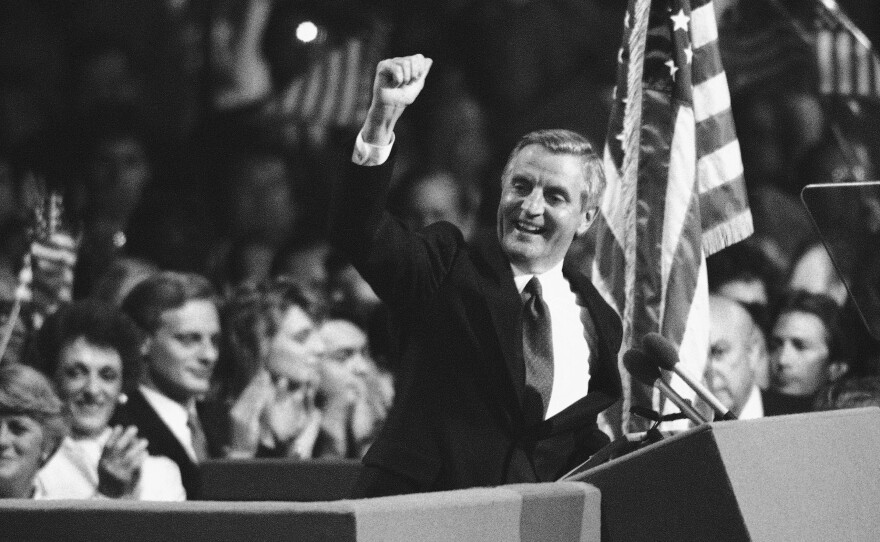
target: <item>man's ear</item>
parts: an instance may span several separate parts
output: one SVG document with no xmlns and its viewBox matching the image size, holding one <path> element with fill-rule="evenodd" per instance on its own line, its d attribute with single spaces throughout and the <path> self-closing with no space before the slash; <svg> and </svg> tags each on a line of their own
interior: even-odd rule
<svg viewBox="0 0 880 542">
<path fill-rule="evenodd" d="M 762 363 L 767 363 L 766 346 L 762 333 L 756 325 L 753 325 L 748 337 L 747 354 L 750 366 L 753 370 L 757 371 Z"/>
<path fill-rule="evenodd" d="M 594 207 L 589 209 L 583 213 L 581 222 L 578 227 L 576 235 L 579 236 L 584 234 L 589 228 L 593 221 L 596 217 L 598 213 L 598 207 Z"/>
<path fill-rule="evenodd" d="M 149 353 L 151 349 L 152 345 L 152 337 L 146 337 L 142 342 L 139 348 L 139 351 L 142 356 L 146 357 Z"/>
<path fill-rule="evenodd" d="M 848 373 L 850 367 L 848 363 L 839 361 L 829 363 L 827 370 L 828 371 L 829 379 L 832 383 L 836 381 Z"/>
</svg>

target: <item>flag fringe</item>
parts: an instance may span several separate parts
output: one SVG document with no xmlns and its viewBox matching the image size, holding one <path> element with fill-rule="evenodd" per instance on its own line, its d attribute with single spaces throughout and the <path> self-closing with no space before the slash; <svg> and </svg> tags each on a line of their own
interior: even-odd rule
<svg viewBox="0 0 880 542">
<path fill-rule="evenodd" d="M 743 212 L 736 216 L 710 230 L 703 233 L 702 244 L 703 250 L 706 257 L 711 255 L 730 245 L 743 240 L 750 236 L 754 231 L 753 226 L 751 210 L 746 208 Z"/>
</svg>

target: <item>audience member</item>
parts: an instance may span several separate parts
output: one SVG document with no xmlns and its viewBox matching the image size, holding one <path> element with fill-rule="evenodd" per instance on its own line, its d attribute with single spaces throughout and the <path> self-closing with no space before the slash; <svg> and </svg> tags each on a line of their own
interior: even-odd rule
<svg viewBox="0 0 880 542">
<path fill-rule="evenodd" d="M 128 400 L 124 391 L 136 385 L 140 359 L 141 335 L 134 323 L 114 306 L 100 301 L 87 299 L 65 306 L 48 318 L 40 330 L 31 363 L 53 381 L 67 416 L 70 433 L 55 454 L 41 470 L 36 480 L 41 496 L 50 499 L 82 499 L 108 497 L 142 500 L 185 500 L 185 494 L 177 464 L 167 458 L 147 455 L 148 441 L 138 437 L 138 427 L 110 427 L 109 423 L 117 406 Z"/>
<path fill-rule="evenodd" d="M 346 384 L 351 404 L 347 431 L 346 456 L 358 458 L 363 456 L 376 437 L 386 418 L 394 397 L 393 381 L 390 374 L 379 369 L 370 357 L 368 339 L 366 333 L 350 321 L 336 319 L 323 322 L 318 330 L 326 348 L 324 366 L 324 376 L 332 373 L 333 377 L 325 376 L 325 379 L 333 378 Z"/>
<path fill-rule="evenodd" d="M 778 291 L 782 286 L 782 269 L 775 266 L 766 256 L 757 242 L 751 239 L 746 239 L 712 255 L 707 260 L 708 279 L 710 291 L 748 305 L 753 305 L 767 312 L 778 296 Z M 758 323 L 763 326 L 767 323 L 763 319 Z"/>
<path fill-rule="evenodd" d="M 215 274 L 215 281 L 226 298 L 238 286 L 245 284 L 259 284 L 269 279 L 272 273 L 273 263 L 277 257 L 278 249 L 276 244 L 261 233 L 255 232 L 235 239 L 232 243 L 221 267 Z"/>
<path fill-rule="evenodd" d="M 86 132 L 76 144 L 84 200 L 81 211 L 83 222 L 83 238 L 76 275 L 76 291 L 79 296 L 87 295 L 98 278 L 115 258 L 125 253 L 135 213 L 143 204 L 145 192 L 156 184 L 161 168 L 157 139 L 151 132 L 148 122 L 140 111 L 126 106 L 105 107 L 82 120 Z"/>
<path fill-rule="evenodd" d="M 143 364 L 138 386 L 129 394 L 129 399 L 113 419 L 117 424 L 137 426 L 139 436 L 148 440 L 148 450 L 151 455 L 164 455 L 173 460 L 179 468 L 188 499 L 199 497 L 199 463 L 218 452 L 219 443 L 208 440 L 200 419 L 199 403 L 210 391 L 212 375 L 219 355 L 220 324 L 215 291 L 205 278 L 197 274 L 163 271 L 146 279 L 135 287 L 124 300 L 122 308 L 148 336 L 142 348 Z"/>
<path fill-rule="evenodd" d="M 818 241 L 810 244 L 794 261 L 786 287 L 791 290 L 799 290 L 827 296 L 834 300 L 841 307 L 846 303 L 848 293 L 846 285 L 840 273 L 843 272 L 848 278 L 850 270 L 837 266 L 823 243 Z M 835 252 L 845 248 L 834 248 Z M 841 243 L 835 243 L 835 246 L 840 247 Z"/>
<path fill-rule="evenodd" d="M 98 278 L 90 295 L 95 298 L 105 301 L 119 307 L 132 289 L 138 284 L 152 275 L 159 272 L 158 266 L 144 259 L 133 257 L 121 257 L 114 260 L 109 266 Z"/>
<path fill-rule="evenodd" d="M 855 378 L 847 376 L 838 380 L 825 388 L 816 398 L 814 409 L 819 411 L 866 407 L 873 406 L 880 407 L 880 374 Z"/>
<path fill-rule="evenodd" d="M 19 312 L 14 322 L 10 331 L 9 340 L 6 346 L 6 350 L 0 354 L 0 366 L 5 364 L 23 362 L 26 355 L 29 339 L 31 335 L 31 326 L 28 325 L 28 319 Z M 12 309 L 14 302 L 10 301 L 0 301 L 0 330 L 5 333 L 10 323 L 9 319 L 12 315 Z"/>
<path fill-rule="evenodd" d="M 479 199 L 468 186 L 463 186 L 450 172 L 441 170 L 417 172 L 401 179 L 395 195 L 397 210 L 401 217 L 410 224 L 413 229 L 419 229 L 439 221 L 447 221 L 458 227 L 466 239 L 472 239 L 478 226 Z"/>
<path fill-rule="evenodd" d="M 781 300 L 770 335 L 770 388 L 763 395 L 765 415 L 785 414 L 810 411 L 817 393 L 822 387 L 846 374 L 850 365 L 845 355 L 845 341 L 839 319 L 840 309 L 834 300 L 827 296 L 794 290 Z"/>
<path fill-rule="evenodd" d="M 282 278 L 261 289 L 248 285 L 239 288 L 224 311 L 226 353 L 221 367 L 224 389 L 220 396 L 228 409 L 229 423 L 227 442 L 224 452 L 227 457 L 286 457 L 311 458 L 322 426 L 322 415 L 315 402 L 320 380 L 319 358 L 323 352 L 323 346 L 316 332 L 314 319 L 319 317 L 316 307 L 297 285 Z"/>
<path fill-rule="evenodd" d="M 62 406 L 51 385 L 42 374 L 32 368 L 16 363 L 0 366 L 0 498 L 41 498 L 40 493 L 36 491 L 34 480 L 38 471 L 48 460 L 57 448 L 66 432 L 62 414 Z"/>
<path fill-rule="evenodd" d="M 767 352 L 762 331 L 747 309 L 738 301 L 713 294 L 710 298 L 710 348 L 705 373 L 705 379 L 710 390 L 730 411 L 740 419 L 750 419 L 763 417 L 763 406 L 757 378 L 761 366 L 767 366 Z"/>
<path fill-rule="evenodd" d="M 275 266 L 275 272 L 290 279 L 324 304 L 329 304 L 328 294 L 329 281 L 328 258 L 330 254 L 330 246 L 321 235 L 314 233 L 306 238 L 298 236 L 284 249 Z"/>
</svg>

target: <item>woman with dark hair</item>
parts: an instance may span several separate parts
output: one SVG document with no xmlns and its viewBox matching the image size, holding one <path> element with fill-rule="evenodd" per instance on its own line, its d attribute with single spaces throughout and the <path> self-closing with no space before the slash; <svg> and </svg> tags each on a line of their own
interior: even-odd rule
<svg viewBox="0 0 880 542">
<path fill-rule="evenodd" d="M 134 323 L 112 305 L 95 300 L 81 300 L 62 308 L 46 320 L 38 335 L 31 363 L 53 381 L 63 404 L 71 435 L 65 438 L 57 452 L 37 475 L 37 486 L 43 497 L 51 499 L 77 499 L 107 497 L 143 500 L 185 500 L 185 495 L 178 466 L 167 458 L 147 455 L 147 440 L 137 437 L 137 427 L 110 427 L 109 423 L 117 405 L 127 400 L 123 390 L 132 389 L 138 379 L 141 335 Z"/>
<path fill-rule="evenodd" d="M 0 365 L 0 498 L 41 498 L 41 492 L 35 488 L 35 476 L 55 450 L 67 431 L 62 416 L 62 406 L 49 383 L 43 375 L 31 368 L 17 363 L 11 363 L 6 365 Z"/>
</svg>

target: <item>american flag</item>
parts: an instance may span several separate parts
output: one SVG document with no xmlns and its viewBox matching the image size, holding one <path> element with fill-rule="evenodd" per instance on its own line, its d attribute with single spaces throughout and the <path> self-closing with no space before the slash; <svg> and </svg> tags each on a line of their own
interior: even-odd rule
<svg viewBox="0 0 880 542">
<path fill-rule="evenodd" d="M 608 183 L 597 222 L 597 249 L 593 273 L 597 286 L 622 317 L 624 329 L 624 350 L 639 345 L 644 334 L 658 332 L 679 346 L 681 362 L 696 375 L 703 372 L 708 346 L 708 296 L 705 257 L 752 234 L 752 220 L 746 195 L 739 146 L 734 127 L 725 72 L 721 64 L 713 3 L 709 0 L 630 0 L 624 24 L 624 39 L 619 54 L 618 79 L 605 150 L 605 160 Z M 635 404 L 661 410 L 663 402 L 653 388 L 645 388 L 631 381 L 625 370 L 621 369 L 624 385 L 622 429 L 624 433 L 645 428 L 628 417 L 629 408 Z M 693 393 L 675 377 L 671 385 L 684 396 L 693 398 Z"/>
<path fill-rule="evenodd" d="M 339 44 L 329 48 L 302 74 L 291 81 L 282 91 L 280 106 L 282 114 L 291 121 L 309 126 L 312 131 L 322 132 L 336 128 L 355 130 L 363 123 L 370 103 L 375 66 L 381 59 L 386 44 L 389 28 L 378 22 L 370 32 L 347 37 Z"/>
<path fill-rule="evenodd" d="M 880 61 L 869 40 L 852 22 L 833 0 L 821 0 L 818 5 L 816 48 L 819 71 L 820 90 L 823 94 L 850 97 L 872 98 L 880 101 Z"/>
</svg>

